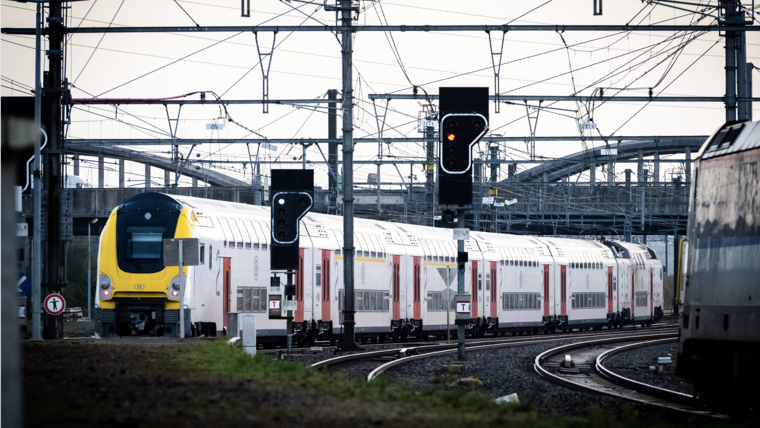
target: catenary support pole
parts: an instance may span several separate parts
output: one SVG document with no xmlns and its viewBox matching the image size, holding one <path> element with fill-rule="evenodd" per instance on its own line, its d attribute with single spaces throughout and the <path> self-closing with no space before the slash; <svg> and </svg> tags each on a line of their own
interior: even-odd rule
<svg viewBox="0 0 760 428">
<path fill-rule="evenodd" d="M 341 349 L 347 350 L 360 348 L 355 340 L 355 331 L 354 248 L 354 210 L 353 187 L 353 130 L 352 49 L 352 40 L 353 34 L 351 28 L 351 0 L 340 0 L 340 9 L 342 25 L 341 30 L 342 64 L 343 135 L 343 189 L 344 271 L 345 296 L 344 313 L 344 334 Z"/>
<path fill-rule="evenodd" d="M 288 354 L 292 354 L 293 338 L 294 332 L 293 315 L 294 315 L 292 310 L 287 310 L 287 319 L 286 323 L 287 333 L 287 350 Z M 290 289 L 293 285 L 293 270 L 288 270 L 286 274 L 287 282 L 286 289 Z"/>
<path fill-rule="evenodd" d="M 179 269 L 180 283 L 179 310 L 180 314 L 180 337 L 185 339 L 185 319 L 184 302 L 185 280 L 184 270 L 183 249 L 183 240 L 179 239 L 178 243 Z"/>
<path fill-rule="evenodd" d="M 41 140 L 37 138 L 34 147 L 33 190 L 34 213 L 33 218 L 33 243 L 32 266 L 32 340 L 37 341 L 42 340 L 41 329 L 41 276 L 42 272 L 41 243 L 41 211 L 42 185 L 40 177 L 41 165 Z M 41 27 L 41 14 L 42 4 L 37 2 L 36 21 L 35 60 L 35 126 L 41 129 Z"/>
<path fill-rule="evenodd" d="M 465 253 L 464 240 L 458 240 L 457 243 L 458 252 L 457 271 L 457 294 L 465 294 L 465 264 L 458 255 Z M 465 351 L 465 326 L 462 322 L 457 322 L 458 359 L 463 362 L 466 358 Z M 457 227 L 461 229 L 465 227 L 465 209 L 457 209 Z"/>
<path fill-rule="evenodd" d="M 334 173 L 330 174 L 328 170 L 329 195 L 328 214 L 333 213 L 337 214 L 337 192 L 338 156 L 338 142 L 330 142 L 328 145 L 328 157 L 329 169 Z M 335 104 L 328 104 L 328 139 L 333 140 L 337 139 L 337 109 Z M 332 89 L 328 91 L 328 99 L 332 100 L 337 99 L 337 90 Z"/>
</svg>

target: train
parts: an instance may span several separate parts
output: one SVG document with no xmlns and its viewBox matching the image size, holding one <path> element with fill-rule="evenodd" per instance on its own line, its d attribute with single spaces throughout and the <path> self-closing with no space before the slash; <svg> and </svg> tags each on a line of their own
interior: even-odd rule
<svg viewBox="0 0 760 428">
<path fill-rule="evenodd" d="M 676 295 L 683 308 L 680 321 L 680 338 L 677 370 L 680 375 L 692 379 L 697 389 L 697 395 L 738 402 L 751 399 L 755 409 L 760 388 L 760 375 L 754 364 L 760 354 L 760 285 L 760 122 L 726 122 L 710 136 L 697 153 L 693 181 L 690 189 L 688 229 L 682 247 Z"/>
<path fill-rule="evenodd" d="M 101 234 L 98 258 L 96 329 L 100 335 L 136 335 L 177 336 L 183 328 L 187 336 L 237 335 L 227 327 L 228 314 L 256 314 L 257 344 L 266 345 L 285 343 L 286 320 L 269 318 L 270 278 L 285 274 L 270 271 L 270 207 L 148 192 L 135 196 L 113 210 Z M 613 328 L 629 324 L 649 326 L 663 316 L 662 265 L 655 251 L 645 245 L 601 239 L 589 240 L 524 236 L 473 231 L 464 245 L 468 255 L 464 285 L 472 300 L 471 315 L 465 331 L 471 336 L 515 334 Z M 456 333 L 453 294 L 456 290 L 457 244 L 450 229 L 355 218 L 355 332 L 358 340 L 370 342 L 445 335 L 448 327 Z M 339 341 L 342 337 L 342 312 L 344 304 L 343 233 L 341 216 L 310 213 L 302 218 L 299 245 L 299 268 L 295 273 L 294 342 L 303 345 L 319 340 Z M 198 266 L 185 266 L 186 283 L 183 303 L 179 301 L 179 267 L 164 266 L 162 240 L 169 238 L 198 238 L 199 248 Z M 180 326 L 180 308 L 185 311 L 185 324 Z"/>
</svg>

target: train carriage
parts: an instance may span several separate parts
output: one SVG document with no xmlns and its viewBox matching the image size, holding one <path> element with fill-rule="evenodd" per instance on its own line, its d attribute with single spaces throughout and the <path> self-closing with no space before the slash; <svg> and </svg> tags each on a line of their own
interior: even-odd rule
<svg viewBox="0 0 760 428">
<path fill-rule="evenodd" d="M 760 332 L 756 327 L 760 321 L 760 285 L 758 267 L 760 254 L 760 122 L 728 122 L 719 128 L 703 145 L 696 157 L 694 178 L 690 191 L 690 212 L 686 244 L 681 255 L 681 265 L 677 296 L 682 304 L 678 373 L 694 380 L 701 394 L 711 395 L 739 407 L 746 404 L 755 409 L 760 388 L 760 374 L 755 365 L 760 352 Z"/>
<path fill-rule="evenodd" d="M 286 333 L 285 319 L 268 319 L 270 293 L 281 294 L 283 290 L 271 289 L 269 209 L 265 207 L 145 192 L 113 210 L 101 236 L 97 309 L 98 332 L 105 335 L 179 335 L 179 268 L 163 266 L 162 239 L 198 237 L 200 245 L 200 265 L 185 267 L 187 278 L 183 307 L 186 316 L 185 333 L 194 335 L 239 334 L 227 331 L 228 313 L 256 314 L 259 343 L 283 343 Z M 551 331 L 617 325 L 632 321 L 649 324 L 661 314 L 661 269 L 655 253 L 645 246 L 614 242 L 597 243 L 557 238 L 540 238 L 474 232 L 464 244 L 469 260 L 465 266 L 465 289 L 472 297 L 470 320 L 466 328 L 468 334 Z M 401 340 L 409 336 L 445 335 L 452 296 L 456 291 L 456 242 L 451 239 L 451 230 L 355 219 L 355 286 L 356 332 L 359 339 Z M 341 337 L 345 294 L 342 218 L 312 213 L 302 219 L 298 265 L 294 278 L 297 306 L 294 316 L 295 342 L 305 344 L 318 339 L 336 341 Z M 455 317 L 452 312 L 448 322 L 453 328 Z M 276 273 L 284 284 L 285 273 Z"/>
</svg>

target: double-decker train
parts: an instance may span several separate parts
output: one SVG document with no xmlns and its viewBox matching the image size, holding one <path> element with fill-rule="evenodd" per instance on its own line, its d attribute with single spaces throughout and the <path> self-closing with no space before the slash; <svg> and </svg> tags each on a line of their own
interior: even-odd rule
<svg viewBox="0 0 760 428">
<path fill-rule="evenodd" d="M 98 265 L 97 331 L 103 335 L 178 335 L 181 327 L 190 335 L 226 333 L 227 313 L 256 313 L 258 343 L 282 342 L 286 336 L 286 320 L 268 318 L 270 288 L 270 213 L 267 207 L 156 193 L 143 193 L 114 209 L 101 234 Z M 643 245 L 620 242 L 548 238 L 472 232 L 465 246 L 468 256 L 465 287 L 472 297 L 471 318 L 466 331 L 471 335 L 586 329 L 614 328 L 629 323 L 650 325 L 662 316 L 662 265 L 654 251 Z M 356 218 L 355 223 L 355 297 L 357 338 L 367 340 L 399 340 L 409 337 L 444 336 L 447 326 L 447 312 L 454 310 L 450 296 L 456 289 L 456 242 L 452 238 L 452 230 Z M 296 340 L 302 344 L 318 340 L 340 340 L 344 297 L 342 217 L 311 213 L 302 218 L 298 269 L 295 275 L 297 309 L 294 313 Z M 178 267 L 164 267 L 162 241 L 166 238 L 199 238 L 199 265 L 186 267 L 186 293 L 180 306 Z M 185 309 L 185 326 L 179 326 L 179 307 Z M 455 332 L 453 313 L 448 319 Z"/>
<path fill-rule="evenodd" d="M 757 408 L 757 396 L 760 391 L 760 372 L 755 365 L 760 354 L 760 229 L 760 122 L 729 122 L 722 126 L 705 142 L 696 157 L 694 178 L 690 192 L 690 213 L 686 243 L 682 251 L 678 298 L 684 305 L 681 317 L 680 350 L 677 367 L 679 374 L 693 379 L 701 394 L 735 402 L 751 401 L 752 408 Z"/>
</svg>

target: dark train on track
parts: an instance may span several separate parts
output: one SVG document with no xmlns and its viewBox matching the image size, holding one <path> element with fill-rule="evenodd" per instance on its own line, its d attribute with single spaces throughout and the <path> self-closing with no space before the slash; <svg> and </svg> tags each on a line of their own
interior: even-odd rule
<svg viewBox="0 0 760 428">
<path fill-rule="evenodd" d="M 695 161 L 695 175 L 690 192 L 690 214 L 686 241 L 682 251 L 677 295 L 683 306 L 680 335 L 680 352 L 677 366 L 679 374 L 693 379 L 701 394 L 719 397 L 737 396 L 751 397 L 756 405 L 760 391 L 760 369 L 757 362 L 760 357 L 760 122 L 729 122 L 716 131 L 700 149 Z"/>
</svg>

